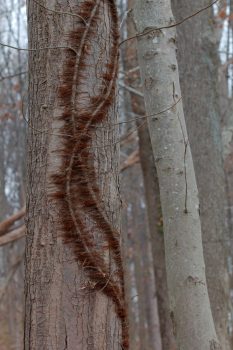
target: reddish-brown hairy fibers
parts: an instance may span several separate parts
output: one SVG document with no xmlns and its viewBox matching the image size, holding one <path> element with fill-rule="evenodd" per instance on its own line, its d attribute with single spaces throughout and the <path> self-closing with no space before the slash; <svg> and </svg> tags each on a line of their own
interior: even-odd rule
<svg viewBox="0 0 233 350">
<path fill-rule="evenodd" d="M 89 0 L 81 2 L 77 12 L 80 20 L 76 28 L 69 33 L 68 39 L 68 46 L 73 49 L 68 50 L 64 65 L 59 93 L 60 105 L 63 111 L 60 118 L 63 123 L 61 128 L 62 148 L 57 151 L 61 160 L 60 170 L 51 176 L 56 189 L 52 195 L 58 204 L 61 214 L 60 224 L 64 242 L 70 246 L 78 263 L 82 265 L 95 286 L 96 291 L 103 293 L 113 302 L 122 325 L 122 349 L 128 349 L 128 332 L 124 292 L 123 269 L 119 237 L 119 233 L 112 226 L 108 220 L 106 213 L 101 203 L 101 195 L 95 170 L 94 153 L 92 146 L 93 137 L 97 126 L 107 119 L 113 105 L 116 93 L 116 83 L 118 68 L 118 18 L 115 0 Z M 103 13 L 107 10 L 110 15 L 109 26 L 106 26 L 110 38 L 106 56 L 106 62 L 102 62 L 93 81 L 94 87 L 87 86 L 87 77 L 88 69 L 92 66 L 93 72 L 93 49 L 98 38 L 98 29 L 104 18 Z M 107 246 L 114 261 L 115 271 L 110 271 L 110 265 L 104 256 L 103 249 Z M 100 233 L 104 244 L 96 243 L 95 232 Z"/>
</svg>

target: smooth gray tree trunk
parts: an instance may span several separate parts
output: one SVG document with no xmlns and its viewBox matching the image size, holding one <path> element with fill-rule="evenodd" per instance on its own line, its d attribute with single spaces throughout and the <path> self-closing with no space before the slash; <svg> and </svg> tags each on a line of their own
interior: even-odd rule
<svg viewBox="0 0 233 350">
<path fill-rule="evenodd" d="M 159 292 L 157 289 L 155 282 L 154 270 L 147 214 L 145 203 L 145 199 L 142 168 L 140 162 L 133 165 L 124 171 L 122 177 L 122 187 L 123 201 L 126 202 L 127 208 L 125 211 L 125 236 L 128 243 L 128 257 L 127 261 L 131 262 L 130 267 L 131 274 L 133 275 L 137 289 L 133 294 L 131 301 L 131 305 L 138 306 L 138 316 L 130 321 L 131 339 L 131 348 L 134 349 L 134 345 L 133 341 L 138 337 L 134 335 L 137 332 L 139 340 L 139 349 L 162 350 L 162 345 L 161 332 L 159 314 L 161 310 L 157 310 L 161 306 L 157 301 Z M 136 42 L 130 42 L 129 45 L 122 46 L 122 53 L 124 69 L 126 73 L 124 77 L 124 97 L 126 121 L 131 120 L 130 124 L 125 124 L 125 133 L 129 132 L 130 129 L 136 127 L 132 122 L 132 111 L 136 115 L 144 114 L 144 105 L 142 97 L 138 98 L 135 94 L 127 90 L 127 86 L 133 86 L 135 90 L 140 90 L 140 71 L 135 69 L 138 65 L 137 59 Z M 122 145 L 121 153 L 132 154 L 138 149 L 138 144 L 137 135 L 135 132 L 132 140 Z M 127 35 L 130 36 L 134 33 L 134 28 L 133 21 L 128 18 L 127 24 Z M 129 11 L 133 6 L 133 1 L 129 0 L 127 6 Z M 136 330 L 135 322 L 139 321 L 139 331 Z M 134 289 L 131 284 L 131 294 Z M 139 132 L 143 129 L 139 127 Z"/>
<path fill-rule="evenodd" d="M 181 90 L 183 99 L 186 123 L 193 157 L 200 202 L 201 223 L 203 236 L 203 244 L 208 291 L 216 329 L 221 345 L 226 350 L 230 348 L 228 330 L 229 281 L 226 264 L 226 249 L 228 236 L 225 183 L 222 156 L 222 148 L 218 86 L 218 75 L 219 61 L 217 49 L 217 42 L 213 26 L 213 16 L 212 9 L 209 9 L 178 27 L 178 61 L 180 69 Z M 208 2 L 204 0 L 193 2 L 182 0 L 173 0 L 174 14 L 177 21 L 205 6 Z"/>
<path fill-rule="evenodd" d="M 145 98 L 146 110 L 148 117 L 150 134 L 159 181 L 164 225 L 166 264 L 170 305 L 170 314 L 173 324 L 174 332 L 179 350 L 209 350 L 221 348 L 217 338 L 212 316 L 207 289 L 202 243 L 198 194 L 190 147 L 187 135 L 180 90 L 178 67 L 176 57 L 176 32 L 174 28 L 155 29 L 169 26 L 174 22 L 171 7 L 170 0 L 157 1 L 153 0 L 147 2 L 139 0 L 135 3 L 134 14 L 135 22 L 138 33 L 143 33 L 138 39 L 138 53 Z M 167 111 L 156 116 L 155 114 L 170 107 Z"/>
<path fill-rule="evenodd" d="M 169 313 L 169 306 L 167 285 L 166 276 L 165 256 L 164 241 L 164 237 L 161 206 L 158 179 L 157 173 L 155 165 L 149 132 L 147 122 L 145 126 L 138 129 L 139 141 L 140 156 L 144 182 L 146 203 L 151 246 L 153 257 L 153 262 L 156 286 L 156 291 L 158 302 L 159 317 L 163 350 L 175 350 L 175 342 L 172 330 L 172 324 Z"/>
</svg>

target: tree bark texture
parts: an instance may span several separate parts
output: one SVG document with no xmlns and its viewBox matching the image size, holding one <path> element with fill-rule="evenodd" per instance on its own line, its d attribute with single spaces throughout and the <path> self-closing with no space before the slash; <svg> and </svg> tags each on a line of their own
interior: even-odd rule
<svg viewBox="0 0 233 350">
<path fill-rule="evenodd" d="M 141 163 L 144 181 L 145 193 L 149 228 L 150 234 L 151 246 L 153 257 L 154 272 L 155 276 L 159 315 L 161 334 L 163 349 L 173 350 L 176 348 L 169 311 L 169 306 L 167 285 L 165 260 L 164 237 L 161 206 L 160 199 L 159 186 L 156 167 L 155 166 L 152 147 L 147 123 L 145 126 L 138 129 L 139 140 L 139 144 Z"/>
<path fill-rule="evenodd" d="M 150 241 L 148 231 L 146 214 L 144 200 L 144 193 L 141 169 L 139 164 L 137 164 L 124 171 L 123 185 L 122 188 L 124 195 L 123 201 L 127 204 L 127 212 L 125 212 L 125 220 L 124 226 L 125 232 L 124 236 L 127 241 L 126 259 L 129 272 L 129 275 L 133 275 L 132 280 L 135 280 L 136 288 L 131 285 L 129 289 L 131 293 L 130 297 L 132 306 L 138 306 L 138 311 L 134 309 L 136 321 L 135 319 L 130 326 L 132 342 L 136 338 L 134 322 L 138 321 L 139 350 L 157 350 L 162 349 L 160 329 L 160 324 L 158 314 L 157 296 L 153 271 L 153 264 Z"/>
<path fill-rule="evenodd" d="M 145 204 L 145 197 L 142 170 L 140 164 L 135 164 L 122 172 L 122 184 L 123 202 L 126 202 L 127 209 L 124 216 L 125 220 L 125 232 L 124 236 L 127 242 L 128 250 L 128 268 L 136 284 L 137 291 L 133 292 L 133 296 L 131 300 L 131 305 L 138 306 L 139 339 L 139 350 L 150 349 L 160 350 L 162 346 L 159 315 L 158 312 L 157 293 L 153 268 L 153 262 L 151 248 L 151 241 L 149 235 L 148 219 Z M 138 97 L 133 93 L 127 90 L 127 87 L 131 87 L 139 92 L 140 74 L 139 70 L 134 70 L 138 65 L 137 59 L 136 42 L 131 43 L 126 46 L 122 46 L 123 67 L 125 72 L 123 90 L 124 88 L 124 95 L 126 122 L 131 119 L 131 123 L 126 124 L 125 128 L 129 128 L 125 131 L 126 135 L 130 130 L 135 128 L 135 123 L 132 123 L 132 119 L 131 114 L 138 115 L 144 114 L 144 106 L 143 99 Z M 121 153 L 132 154 L 137 151 L 138 145 L 138 139 L 135 131 L 132 139 L 124 144 L 121 149 Z M 127 21 L 127 35 L 132 35 L 134 31 L 133 20 Z M 130 325 L 132 337 L 131 348 L 133 349 L 133 339 L 136 339 L 134 319 Z M 133 1 L 128 1 L 128 11 L 133 7 Z"/>
<path fill-rule="evenodd" d="M 170 350 L 175 350 L 175 344 L 169 312 L 169 306 L 167 288 L 165 261 L 164 242 L 162 216 L 158 181 L 149 132 L 147 120 L 139 119 L 136 122 L 138 129 L 139 148 L 140 160 L 144 185 L 146 206 L 149 234 L 149 245 L 151 245 L 153 260 L 153 268 L 155 276 L 156 289 L 156 293 L 158 301 L 158 307 L 162 345 L 163 349 Z M 138 66 L 138 62 L 136 50 L 136 43 L 131 41 L 128 45 L 126 64 L 128 71 L 133 73 L 127 74 L 127 84 L 132 87 L 137 91 L 141 91 L 141 87 L 140 70 L 135 70 Z M 143 95 L 139 96 L 132 92 L 130 94 L 132 109 L 136 116 L 145 116 L 145 108 Z M 132 16 L 130 14 L 127 28 L 129 37 L 135 34 L 135 28 Z M 133 8 L 133 1 L 129 1 L 128 9 Z"/>
<path fill-rule="evenodd" d="M 173 324 L 174 333 L 177 340 L 177 345 L 180 350 L 196 350 L 200 349 L 207 350 L 221 348 L 217 338 L 212 316 L 206 284 L 205 269 L 202 244 L 198 194 L 189 142 L 187 136 L 180 90 L 178 67 L 176 57 L 176 32 L 174 28 L 163 28 L 170 26 L 174 21 L 169 0 L 144 2 L 137 0 L 134 11 L 135 22 L 138 33 L 142 33 L 138 38 L 138 54 L 145 97 L 146 110 L 148 118 L 151 141 L 158 175 L 164 224 L 166 265 L 170 306 L 170 314 Z M 156 113 L 167 110 L 157 116 Z"/>
<path fill-rule="evenodd" d="M 229 349 L 229 336 L 227 332 L 229 296 L 229 279 L 226 264 L 226 249 L 228 236 L 225 183 L 222 156 L 222 147 L 219 104 L 218 87 L 218 73 L 219 63 L 216 38 L 213 25 L 213 14 L 211 8 L 178 27 L 178 61 L 180 69 L 181 89 L 183 98 L 186 123 L 193 157 L 200 202 L 201 223 L 203 236 L 203 245 L 208 289 L 212 311 L 217 333 L 221 344 L 224 349 Z M 183 0 L 173 0 L 174 14 L 177 21 L 207 5 L 208 1 L 202 0 L 197 3 Z"/>
<path fill-rule="evenodd" d="M 55 189 L 50 175 L 59 170 L 59 164 L 61 160 L 56 150 L 61 148 L 62 141 L 60 135 L 62 122 L 59 118 L 61 111 L 58 95 L 58 87 L 61 83 L 61 77 L 65 60 L 70 52 L 63 47 L 69 46 L 68 35 L 80 22 L 81 18 L 77 17 L 77 1 L 69 1 L 69 7 L 66 1 L 43 1 L 44 6 L 59 12 L 72 12 L 74 16 L 49 11 L 32 0 L 28 4 L 29 48 L 59 47 L 64 48 L 38 50 L 30 53 L 29 62 L 29 110 L 28 155 L 27 216 L 26 224 L 27 228 L 26 261 L 26 288 L 25 350 L 48 349 L 65 350 L 121 349 L 121 326 L 112 300 L 104 294 L 104 289 L 107 285 L 100 290 L 85 272 L 93 267 L 77 263 L 72 250 L 68 245 L 64 245 L 60 230 L 57 222 L 63 219 L 55 202 L 50 200 L 49 193 Z M 113 104 L 107 119 L 95 133 L 92 143 L 95 156 L 95 166 L 101 194 L 101 203 L 103 202 L 107 212 L 109 220 L 115 227 L 119 228 L 118 165 L 118 147 L 114 146 L 118 137 L 116 129 L 110 125 L 116 123 L 116 110 Z M 110 16 L 108 9 L 104 6 L 100 15 L 102 21 L 98 29 L 98 45 L 90 61 L 95 62 L 96 56 L 104 52 L 110 43 L 109 28 L 109 20 Z M 98 68 L 90 64 L 90 74 L 87 78 L 87 92 L 98 77 Z M 107 248 L 102 254 L 111 268 L 114 264 Z M 98 230 L 94 231 L 96 245 L 101 244 L 103 239 Z M 86 224 L 92 227 L 93 223 L 86 217 Z M 84 50 L 89 51 L 88 42 Z M 101 57 L 100 58 L 98 64 L 103 64 Z M 95 75 L 92 71 L 96 68 Z M 78 5 L 82 4 L 79 0 Z"/>
</svg>

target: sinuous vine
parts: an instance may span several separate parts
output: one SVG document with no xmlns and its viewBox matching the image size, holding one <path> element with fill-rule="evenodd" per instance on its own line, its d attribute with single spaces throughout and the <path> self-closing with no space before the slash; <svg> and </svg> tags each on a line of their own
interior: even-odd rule
<svg viewBox="0 0 233 350">
<path fill-rule="evenodd" d="M 122 325 L 122 349 L 128 349 L 128 333 L 124 292 L 123 269 L 118 231 L 112 227 L 101 204 L 101 195 L 95 170 L 94 153 L 92 146 L 93 136 L 98 125 L 107 119 L 115 100 L 116 90 L 116 83 L 118 68 L 118 54 L 119 40 L 117 11 L 114 0 L 90 0 L 81 2 L 77 12 L 79 19 L 77 27 L 69 33 L 68 42 L 72 50 L 68 50 L 62 74 L 62 82 L 59 88 L 59 95 L 60 105 L 63 111 L 60 117 L 63 124 L 61 132 L 63 148 L 58 151 L 61 158 L 61 165 L 59 171 L 52 175 L 52 181 L 55 186 L 56 190 L 52 195 L 58 203 L 62 217 L 60 221 L 64 242 L 72 248 L 75 258 L 87 271 L 88 276 L 95 286 L 95 290 L 100 291 L 113 301 L 118 316 Z M 93 86 L 89 86 L 91 82 L 87 82 L 87 71 L 97 64 L 93 61 L 98 35 L 98 29 L 101 22 L 104 18 L 103 13 L 107 10 L 110 15 L 109 24 L 110 46 L 104 49 L 108 51 L 106 55 L 106 62 L 100 62 L 96 73 L 92 80 Z M 111 254 L 116 271 L 110 271 L 110 267 L 103 255 L 103 247 L 106 243 Z M 97 243 L 95 236 L 96 231 L 100 233 L 103 239 L 103 245 Z"/>
</svg>

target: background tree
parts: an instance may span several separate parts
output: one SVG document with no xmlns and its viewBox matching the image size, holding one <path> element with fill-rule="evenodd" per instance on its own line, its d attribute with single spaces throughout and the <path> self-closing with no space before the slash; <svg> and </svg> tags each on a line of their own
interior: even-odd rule
<svg viewBox="0 0 233 350">
<path fill-rule="evenodd" d="M 25 135 L 25 127 L 22 112 L 22 101 L 26 89 L 25 74 L 27 57 L 24 53 L 0 46 L 0 175 L 0 190 L 1 196 L 0 215 L 0 219 L 4 220 L 19 209 L 24 203 L 24 163 L 25 149 L 24 145 Z M 0 246 L 0 348 L 3 350 L 10 350 L 12 349 L 21 350 L 23 342 L 24 296 L 23 290 L 24 272 L 24 241 L 18 241 L 7 245 Z M 10 45 L 20 46 L 25 44 L 25 24 L 26 14 L 24 1 L 17 1 L 0 1 L 1 10 L 0 19 L 0 41 Z M 1 232 L 0 238 L 3 238 Z"/>
<path fill-rule="evenodd" d="M 175 28 L 168 28 L 173 22 L 170 0 L 144 2 L 137 0 L 135 7 L 135 22 L 138 33 L 144 33 L 138 36 L 138 54 L 141 71 L 145 97 L 146 111 L 148 116 L 150 133 L 159 182 L 164 223 L 167 277 L 171 312 L 171 316 L 178 347 L 185 349 L 201 349 L 220 348 L 216 335 L 209 302 L 207 290 L 201 236 L 201 229 L 198 211 L 199 206 L 197 189 L 190 148 L 187 136 L 182 104 L 180 97 L 180 88 L 175 44 L 176 40 Z M 166 110 L 158 116 L 155 114 L 162 110 Z M 183 300 L 186 300 L 186 307 L 184 308 Z M 168 106 L 174 106 L 168 110 Z M 158 28 L 157 30 L 147 28 Z"/>
<path fill-rule="evenodd" d="M 226 217 L 226 198 L 222 157 L 222 147 L 218 93 L 218 72 L 219 62 L 216 37 L 213 26 L 213 11 L 209 9 L 178 27 L 178 60 L 180 69 L 181 87 L 188 133 L 193 156 L 199 194 L 204 253 L 206 268 L 207 283 L 213 315 L 220 342 L 224 349 L 229 349 L 227 330 L 229 294 L 229 285 L 226 264 L 226 241 L 229 236 Z M 192 4 L 182 0 L 173 0 L 174 10 L 177 22 L 188 15 L 207 5 L 207 1 L 200 1 Z"/>
<path fill-rule="evenodd" d="M 144 228 L 144 235 L 139 239 L 139 251 L 134 247 L 133 252 L 143 260 L 151 254 L 144 253 L 140 247 L 143 246 L 142 241 L 149 246 L 149 251 L 152 251 L 152 258 L 143 263 L 143 270 L 137 274 L 138 279 L 142 274 L 143 282 L 143 291 L 145 284 L 152 286 L 153 280 L 145 281 L 146 270 L 152 269 L 154 273 L 155 290 L 152 294 L 152 300 L 145 294 L 147 303 L 151 303 L 150 310 L 152 313 L 156 313 L 152 306 L 153 298 L 157 298 L 162 347 L 167 350 L 174 349 L 175 344 L 174 340 L 169 312 L 166 279 L 163 228 L 158 181 L 148 129 L 147 121 L 145 118 L 144 96 L 141 82 L 136 49 L 136 42 L 132 40 L 128 42 L 123 47 L 123 55 L 125 63 L 125 76 L 124 95 L 126 102 L 129 93 L 130 104 L 131 108 L 126 109 L 130 113 L 129 120 L 131 120 L 130 126 L 132 127 L 132 117 L 135 117 L 135 126 L 138 134 L 134 133 L 134 149 L 138 149 L 141 172 L 136 171 L 138 165 L 134 165 L 134 167 L 128 170 L 130 178 L 123 193 L 134 193 L 133 188 L 136 180 L 145 189 L 140 194 L 140 202 L 144 201 L 147 215 L 145 217 Z M 135 34 L 135 27 L 133 21 L 131 9 L 133 8 L 134 2 L 128 0 L 128 6 L 127 35 L 130 37 Z M 147 319 L 149 331 L 153 329 L 154 337 L 159 338 L 157 333 L 158 327 Z M 134 213 L 130 210 L 135 222 L 139 219 L 139 215 Z M 150 347 L 154 346 L 158 349 L 160 345 L 151 337 L 153 343 Z M 139 200 L 132 199 L 132 209 Z M 136 179 L 132 182 L 133 173 Z M 139 211 L 143 211 L 142 207 Z M 140 297 L 138 302 L 140 305 Z M 123 184 L 125 183 L 123 178 Z"/>
<path fill-rule="evenodd" d="M 130 320 L 131 345 L 132 349 L 153 349 L 157 350 L 161 349 L 161 337 L 160 322 L 158 312 L 160 305 L 157 301 L 157 296 L 159 293 L 156 288 L 153 261 L 146 206 L 142 169 L 141 165 L 143 160 L 139 156 L 138 132 L 142 129 L 139 125 L 143 119 L 136 119 L 144 116 L 144 107 L 143 94 L 140 87 L 140 77 L 135 43 L 131 43 L 121 47 L 122 67 L 124 74 L 120 75 L 119 87 L 123 97 L 122 119 L 120 120 L 125 123 L 121 126 L 122 138 L 121 146 L 122 164 L 121 192 L 124 205 L 123 210 L 123 231 L 127 247 L 126 254 L 126 266 L 130 277 L 131 277 L 128 290 L 129 298 L 129 308 L 132 309 L 132 317 Z M 123 23 L 121 27 L 122 35 L 122 40 L 132 34 L 132 21 L 125 16 L 131 8 L 133 4 L 130 0 L 123 11 Z"/>
</svg>

